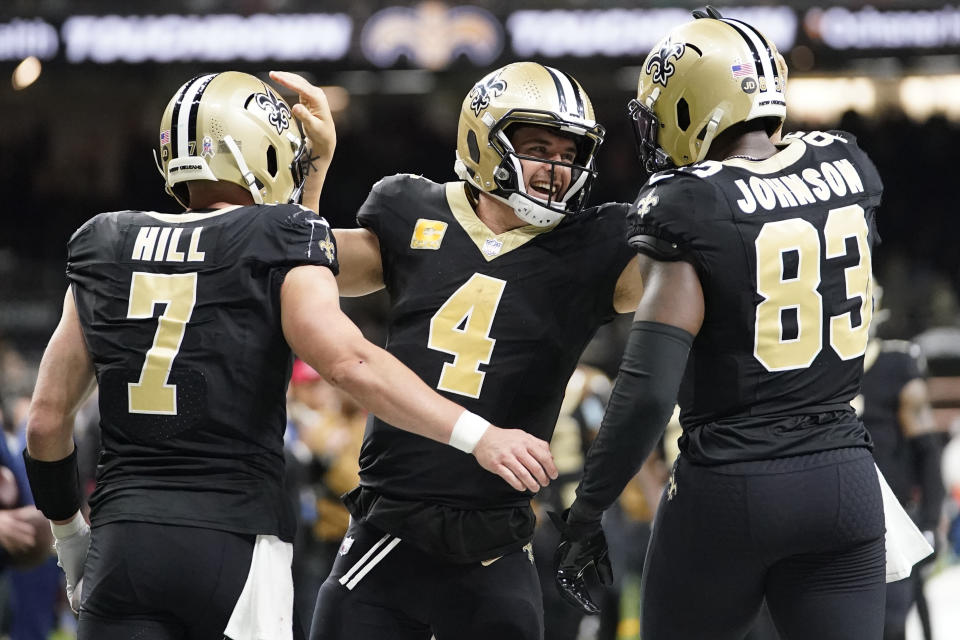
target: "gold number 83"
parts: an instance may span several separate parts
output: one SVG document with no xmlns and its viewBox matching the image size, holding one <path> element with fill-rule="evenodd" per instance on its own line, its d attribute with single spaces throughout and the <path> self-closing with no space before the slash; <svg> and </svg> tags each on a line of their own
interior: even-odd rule
<svg viewBox="0 0 960 640">
<path fill-rule="evenodd" d="M 857 204 L 829 210 L 824 230 L 825 250 L 821 250 L 820 235 L 813 224 L 801 217 L 764 224 L 755 242 L 757 262 L 757 293 L 765 299 L 756 307 L 754 355 L 768 371 L 783 371 L 809 367 L 822 349 L 824 315 L 822 297 L 818 290 L 821 279 L 822 257 L 828 259 L 846 255 L 847 238 L 855 238 L 859 255 L 858 264 L 844 269 L 846 299 L 860 297 L 860 323 L 854 328 L 851 312 L 829 318 L 829 345 L 842 360 L 849 360 L 863 355 L 867 346 L 869 326 L 872 315 L 872 278 L 868 228 L 863 209 Z M 798 328 L 796 337 L 784 339 L 782 312 L 790 309 L 795 309 Z M 799 257 L 796 277 L 787 278 L 783 272 L 783 255 L 794 250 Z"/>
</svg>

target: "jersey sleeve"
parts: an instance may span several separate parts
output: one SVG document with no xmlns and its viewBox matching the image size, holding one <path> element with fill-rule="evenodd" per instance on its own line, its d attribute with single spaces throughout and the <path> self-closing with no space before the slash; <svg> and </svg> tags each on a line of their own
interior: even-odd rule
<svg viewBox="0 0 960 640">
<path fill-rule="evenodd" d="M 430 186 L 438 186 L 418 176 L 407 174 L 396 174 L 382 179 L 374 185 L 357 213 L 357 221 L 360 226 L 368 229 L 378 237 L 382 263 L 385 273 L 390 270 L 408 245 L 418 216 L 425 215 L 432 201 L 429 197 Z"/>
<path fill-rule="evenodd" d="M 636 253 L 626 241 L 623 232 L 627 213 L 631 205 L 625 203 L 609 202 L 597 206 L 594 211 L 579 214 L 586 217 L 583 237 L 590 237 L 589 248 L 585 254 L 583 272 L 591 274 L 589 289 L 594 295 L 596 308 L 604 308 L 611 318 L 617 314 L 615 306 L 618 281 L 628 264 Z"/>
<path fill-rule="evenodd" d="M 657 260 L 666 261 L 686 260 L 699 269 L 703 267 L 697 249 L 698 243 L 698 225 L 702 227 L 705 203 L 716 203 L 718 199 L 713 187 L 706 181 L 696 176 L 677 170 L 654 175 L 641 190 L 627 215 L 627 240 L 636 251 Z"/>
<path fill-rule="evenodd" d="M 357 213 L 357 221 L 360 226 L 370 230 L 380 237 L 384 235 L 391 216 L 402 215 L 403 211 L 400 202 L 411 190 L 412 180 L 419 178 L 406 174 L 399 174 L 383 178 L 374 185 Z"/>
<path fill-rule="evenodd" d="M 850 157 L 850 161 L 856 166 L 863 181 L 864 193 L 867 199 L 864 206 L 869 209 L 875 209 L 880 206 L 883 190 L 883 182 L 873 162 L 864 150 L 859 146 L 856 136 L 846 131 L 834 130 L 827 133 L 838 137 L 846 142 L 845 148 Z"/>
<path fill-rule="evenodd" d="M 337 275 L 339 269 L 335 239 L 326 220 L 311 210 L 295 205 L 276 205 L 268 207 L 262 216 L 259 232 L 254 239 L 251 248 L 255 253 L 256 259 L 273 267 L 291 268 L 304 265 L 327 266 Z"/>
<path fill-rule="evenodd" d="M 100 214 L 88 220 L 73 233 L 67 244 L 67 257 L 66 274 L 70 282 L 82 286 L 96 286 L 94 271 L 96 266 L 100 264 L 117 262 L 119 258 L 115 241 L 118 234 L 120 216 L 128 212 L 112 212 Z"/>
</svg>

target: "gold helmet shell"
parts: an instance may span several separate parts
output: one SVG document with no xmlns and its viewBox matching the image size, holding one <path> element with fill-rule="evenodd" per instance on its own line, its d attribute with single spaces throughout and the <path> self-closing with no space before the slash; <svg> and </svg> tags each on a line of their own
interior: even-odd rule
<svg viewBox="0 0 960 640">
<path fill-rule="evenodd" d="M 457 175 L 473 187 L 511 205 L 519 218 L 532 225 L 547 226 L 559 221 L 565 215 L 574 215 L 584 208 L 592 183 L 596 176 L 595 154 L 604 137 L 604 128 L 596 122 L 592 104 L 582 86 L 571 76 L 555 69 L 532 62 L 519 62 L 506 65 L 490 73 L 474 85 L 463 101 L 459 121 L 455 168 Z M 508 137 L 508 127 L 516 124 L 548 127 L 575 140 L 578 153 L 573 163 L 542 161 L 555 167 L 569 168 L 571 173 L 570 185 L 564 193 L 548 201 L 526 192 L 520 160 Z"/>
<path fill-rule="evenodd" d="M 768 134 L 773 134 L 782 124 L 786 115 L 785 88 L 787 73 L 784 60 L 770 40 L 754 27 L 736 19 L 704 17 L 676 27 L 652 49 L 645 61 L 639 79 L 636 99 L 631 101 L 628 109 L 633 122 L 642 162 L 650 172 L 703 161 L 715 137 L 734 124 L 764 117 Z"/>
<path fill-rule="evenodd" d="M 200 75 L 183 84 L 169 101 L 161 119 L 159 168 L 166 182 L 166 190 L 185 207 L 189 206 L 185 183 L 192 180 L 226 181 L 248 189 L 256 204 L 283 203 L 298 201 L 302 184 L 300 159 L 305 147 L 299 123 L 293 116 L 290 106 L 270 86 L 250 74 L 229 71 L 220 73 Z"/>
</svg>

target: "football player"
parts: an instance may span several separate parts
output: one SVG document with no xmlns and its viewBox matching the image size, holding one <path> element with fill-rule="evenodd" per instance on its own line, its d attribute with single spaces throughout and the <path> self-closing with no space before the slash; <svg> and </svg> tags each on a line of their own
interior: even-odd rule
<svg viewBox="0 0 960 640">
<path fill-rule="evenodd" d="M 360 228 L 335 230 L 342 268 L 337 281 L 345 295 L 359 295 L 386 287 L 391 303 L 387 349 L 444 395 L 505 425 L 520 425 L 539 438 L 550 440 L 570 377 L 584 348 L 600 325 L 636 307 L 641 284 L 622 233 L 627 205 L 586 206 L 596 172 L 595 155 L 604 135 L 584 88 L 566 73 L 531 62 L 520 62 L 492 71 L 470 89 L 460 110 L 455 171 L 460 180 L 441 184 L 413 175 L 396 175 L 377 182 L 357 215 Z M 346 497 L 354 517 L 331 575 L 321 589 L 310 636 L 316 639 L 483 639 L 495 637 L 535 640 L 543 637 L 543 601 L 530 545 L 535 521 L 528 494 L 519 496 L 486 477 L 469 458 L 397 429 L 387 417 L 369 421 L 360 458 L 360 487 Z"/>
<path fill-rule="evenodd" d="M 945 493 L 941 476 L 942 433 L 936 430 L 925 381 L 926 363 L 918 345 L 906 341 L 873 339 L 869 342 L 864 358 L 864 376 L 861 390 L 862 418 L 874 442 L 874 458 L 900 503 L 907 507 L 917 525 L 931 544 L 936 548 L 936 535 Z M 917 567 L 910 578 L 890 583 L 887 588 L 884 640 L 903 640 L 906 636 L 906 619 L 909 610 L 915 600 L 928 639 L 929 616 L 924 596 L 922 571 Z"/>
<path fill-rule="evenodd" d="M 876 240 L 875 217 L 883 187 L 874 165 L 849 134 L 837 131 L 791 134 L 776 145 L 771 139 L 785 119 L 785 67 L 773 43 L 755 27 L 709 9 L 695 12 L 696 19 L 671 30 L 644 60 L 636 97 L 629 106 L 642 162 L 651 174 L 629 213 L 628 241 L 639 253 L 644 290 L 601 429 L 590 451 L 576 500 L 567 514 L 556 579 L 572 601 L 587 609 L 593 606 L 581 576 L 590 563 L 608 569 L 600 518 L 657 442 L 679 396 L 682 431 L 679 456 L 658 511 L 644 569 L 641 635 L 652 640 L 703 638 L 714 640 L 743 638 L 765 597 L 777 626 L 787 638 L 877 640 L 882 634 L 885 583 L 884 504 L 866 429 L 850 405 L 860 386 L 872 308 L 871 250 Z"/>
<path fill-rule="evenodd" d="M 26 463 L 36 504 L 51 521 L 71 603 L 79 612 L 79 639 L 293 638 L 291 559 L 295 517 L 282 485 L 285 392 L 295 351 L 329 381 L 396 426 L 439 441 L 440 449 L 457 447 L 466 461 L 499 474 L 504 493 L 538 489 L 555 474 L 547 443 L 520 429 L 501 430 L 436 393 L 388 353 L 366 341 L 338 306 L 336 245 L 325 220 L 294 202 L 302 185 L 301 160 L 305 145 L 294 113 L 270 86 L 248 73 L 228 72 L 197 76 L 178 89 L 163 113 L 160 130 L 160 167 L 168 189 L 187 210 L 179 214 L 127 211 L 100 214 L 82 226 L 69 241 L 67 272 L 70 283 L 59 324 L 43 356 L 28 421 Z M 102 439 L 96 489 L 90 499 L 92 533 L 81 515 L 72 416 L 95 382 L 99 387 Z M 302 97 L 332 126 L 322 92 Z M 325 171 L 333 149 L 329 146 L 312 159 Z"/>
</svg>

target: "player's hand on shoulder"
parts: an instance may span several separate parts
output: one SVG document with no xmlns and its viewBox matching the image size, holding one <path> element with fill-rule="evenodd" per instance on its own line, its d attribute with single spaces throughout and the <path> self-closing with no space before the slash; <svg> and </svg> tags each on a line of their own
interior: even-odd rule
<svg viewBox="0 0 960 640">
<path fill-rule="evenodd" d="M 550 480 L 556 478 L 558 474 L 548 443 L 520 429 L 504 429 L 490 425 L 473 450 L 473 454 L 483 468 L 501 477 L 517 491 L 529 490 L 535 492 L 548 485 Z"/>
</svg>

